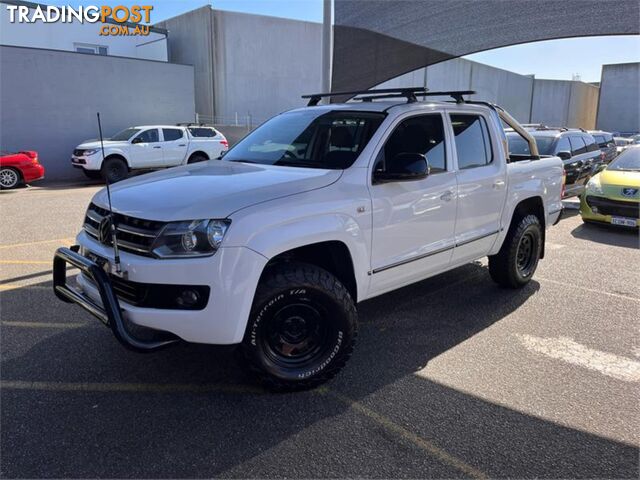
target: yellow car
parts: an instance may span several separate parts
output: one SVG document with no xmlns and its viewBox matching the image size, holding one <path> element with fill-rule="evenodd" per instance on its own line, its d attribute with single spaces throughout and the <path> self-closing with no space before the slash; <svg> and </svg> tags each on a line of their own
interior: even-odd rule
<svg viewBox="0 0 640 480">
<path fill-rule="evenodd" d="M 584 192 L 581 196 L 580 211 L 583 221 L 588 222 L 598 222 L 629 227 L 638 227 L 640 223 L 640 144 L 626 149 L 601 172 L 590 179 Z"/>
</svg>

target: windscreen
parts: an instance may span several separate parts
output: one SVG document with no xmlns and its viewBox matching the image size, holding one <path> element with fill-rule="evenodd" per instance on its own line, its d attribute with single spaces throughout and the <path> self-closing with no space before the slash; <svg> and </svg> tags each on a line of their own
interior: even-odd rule
<svg viewBox="0 0 640 480">
<path fill-rule="evenodd" d="M 624 171 L 640 171 L 640 147 L 634 147 L 626 150 L 622 153 L 614 160 L 611 163 L 607 168 L 607 170 Z"/>
<path fill-rule="evenodd" d="M 140 132 L 141 129 L 132 128 L 128 128 L 119 132 L 110 138 L 110 140 L 117 141 L 125 141 L 129 140 L 132 136 L 139 132 Z"/>
<path fill-rule="evenodd" d="M 311 109 L 294 112 L 290 112 L 276 116 L 259 127 L 241 141 L 224 156 L 225 161 L 326 169 L 345 169 L 352 165 L 384 118 L 385 114 L 376 112 L 334 111 L 321 114 L 318 110 Z"/>
</svg>

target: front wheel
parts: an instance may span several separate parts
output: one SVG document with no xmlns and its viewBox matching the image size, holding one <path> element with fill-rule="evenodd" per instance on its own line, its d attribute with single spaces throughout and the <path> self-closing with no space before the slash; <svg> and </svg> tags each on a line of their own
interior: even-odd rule
<svg viewBox="0 0 640 480">
<path fill-rule="evenodd" d="M 330 273 L 316 266 L 300 263 L 289 263 L 274 267 L 265 274 L 258 287 L 242 346 L 243 356 L 251 369 L 268 388 L 284 391 L 302 390 L 315 387 L 333 378 L 345 364 L 352 352 L 357 330 L 357 316 L 354 303 L 346 288 Z"/>
<path fill-rule="evenodd" d="M 101 170 L 101 175 L 104 180 L 110 183 L 114 183 L 120 181 L 124 179 L 128 176 L 128 167 L 126 163 L 123 159 L 119 158 L 107 158 L 103 163 Z"/>
<path fill-rule="evenodd" d="M 493 280 L 501 286 L 511 288 L 520 288 L 526 285 L 531 279 L 537 267 L 542 250 L 543 234 L 541 223 L 536 215 L 528 215 L 514 220 L 499 252 L 495 255 L 489 257 L 489 271 Z"/>
</svg>

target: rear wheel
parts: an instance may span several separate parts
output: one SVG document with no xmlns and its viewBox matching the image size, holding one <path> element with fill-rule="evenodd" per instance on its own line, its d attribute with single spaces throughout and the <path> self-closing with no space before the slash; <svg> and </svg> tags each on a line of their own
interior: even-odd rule
<svg viewBox="0 0 640 480">
<path fill-rule="evenodd" d="M 242 347 L 244 358 L 251 369 L 267 387 L 277 390 L 301 390 L 315 387 L 334 377 L 345 364 L 352 352 L 357 330 L 357 316 L 355 306 L 346 288 L 330 273 L 318 267 L 300 263 L 290 263 L 275 267 L 265 275 L 258 287 Z"/>
<path fill-rule="evenodd" d="M 202 162 L 208 160 L 208 158 L 202 154 L 198 153 L 194 153 L 188 160 L 188 164 L 190 164 Z"/>
<path fill-rule="evenodd" d="M 527 215 L 514 220 L 499 252 L 495 255 L 489 257 L 489 269 L 492 279 L 501 286 L 512 288 L 521 288 L 530 281 L 537 267 L 542 249 L 543 235 L 541 223 L 536 215 Z"/>
<path fill-rule="evenodd" d="M 16 169 L 8 167 L 4 167 L 0 169 L 0 188 L 5 189 L 11 189 L 17 187 L 20 182 L 22 178 L 20 174 Z"/>
<path fill-rule="evenodd" d="M 128 167 L 126 163 L 123 159 L 119 158 L 107 158 L 103 163 L 101 170 L 101 175 L 104 180 L 110 183 L 114 183 L 122 180 L 126 178 L 128 174 Z"/>
</svg>

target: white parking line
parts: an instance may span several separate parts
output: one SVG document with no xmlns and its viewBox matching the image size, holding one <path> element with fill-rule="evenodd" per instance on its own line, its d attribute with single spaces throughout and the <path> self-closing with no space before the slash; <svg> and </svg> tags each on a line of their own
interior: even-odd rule
<svg viewBox="0 0 640 480">
<path fill-rule="evenodd" d="M 576 342 L 572 339 L 567 337 L 544 338 L 523 334 L 515 334 L 525 348 L 533 352 L 537 353 L 575 365 L 595 371 L 616 379 L 628 382 L 640 382 L 640 362 L 626 357 L 593 349 Z"/>
<path fill-rule="evenodd" d="M 583 290 L 593 293 L 601 295 L 605 295 L 618 298 L 629 300 L 636 302 L 640 302 L 640 298 L 633 297 L 626 295 L 618 294 L 602 290 L 598 290 L 571 283 L 563 282 L 543 277 L 536 276 L 535 279 L 560 285 Z"/>
</svg>

